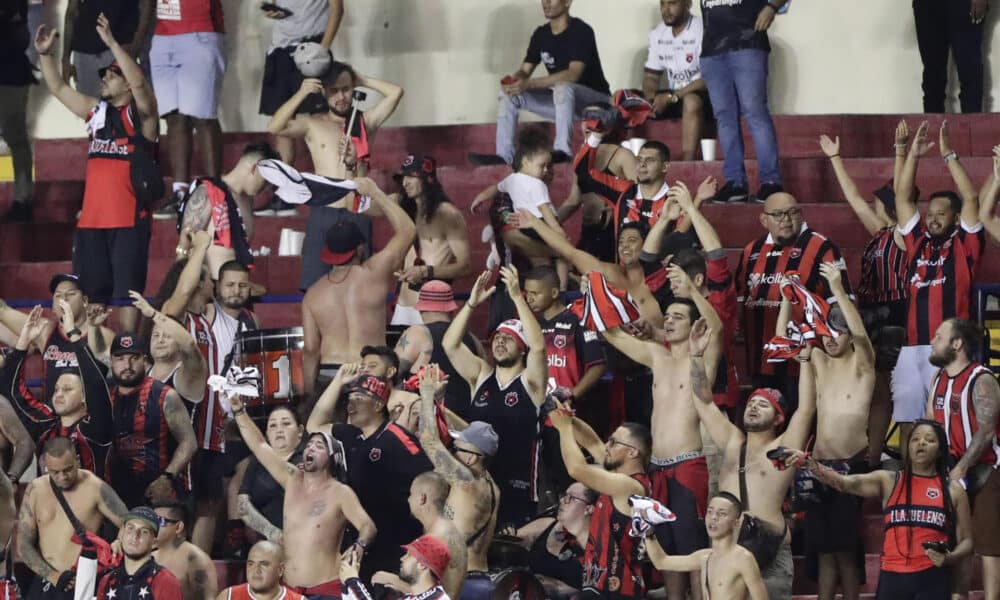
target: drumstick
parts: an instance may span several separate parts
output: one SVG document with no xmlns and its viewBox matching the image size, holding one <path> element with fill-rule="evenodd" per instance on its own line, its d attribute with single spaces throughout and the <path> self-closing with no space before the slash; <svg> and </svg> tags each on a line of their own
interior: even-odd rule
<svg viewBox="0 0 1000 600">
<path fill-rule="evenodd" d="M 367 98 L 365 92 L 359 90 L 355 90 L 352 95 L 352 109 L 348 124 L 346 131 L 346 134 L 350 140 L 358 109 L 359 102 L 363 101 Z M 342 164 L 346 164 L 346 152 L 341 155 Z"/>
</svg>

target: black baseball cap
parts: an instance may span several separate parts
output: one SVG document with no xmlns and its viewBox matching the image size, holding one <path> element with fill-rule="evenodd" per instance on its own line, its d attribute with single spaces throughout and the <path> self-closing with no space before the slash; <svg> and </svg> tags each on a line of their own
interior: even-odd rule
<svg viewBox="0 0 1000 600">
<path fill-rule="evenodd" d="M 78 276 L 73 274 L 59 273 L 53 276 L 50 281 L 49 286 L 50 293 L 54 293 L 59 284 L 63 282 L 72 282 L 78 289 L 83 290 Z"/>
<path fill-rule="evenodd" d="M 122 333 L 115 337 L 111 346 L 110 353 L 112 357 L 132 354 L 145 356 L 149 355 L 148 345 L 144 339 L 138 336 L 127 333 Z"/>
<path fill-rule="evenodd" d="M 401 181 L 404 176 L 411 176 L 418 177 L 427 184 L 433 184 L 436 180 L 436 162 L 434 158 L 426 155 L 420 158 L 410 153 L 404 160 L 399 171 L 392 176 L 397 182 Z"/>
<path fill-rule="evenodd" d="M 320 257 L 325 264 L 336 266 L 346 264 L 356 255 L 358 246 L 364 242 L 364 236 L 356 224 L 349 221 L 342 221 L 332 225 L 325 234 L 325 245 L 321 252 Z"/>
<path fill-rule="evenodd" d="M 124 77 L 124 74 L 117 60 L 113 60 L 108 66 L 98 69 L 99 77 L 103 78 L 106 72 L 109 70 L 115 73 L 119 76 Z"/>
</svg>

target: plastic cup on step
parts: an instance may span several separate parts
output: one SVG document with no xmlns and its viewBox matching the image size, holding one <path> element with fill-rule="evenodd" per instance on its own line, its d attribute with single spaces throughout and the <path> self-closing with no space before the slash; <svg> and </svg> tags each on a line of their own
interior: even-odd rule
<svg viewBox="0 0 1000 600">
<path fill-rule="evenodd" d="M 305 232 L 291 231 L 290 248 L 291 256 L 301 256 L 303 247 L 304 246 Z"/>
<path fill-rule="evenodd" d="M 704 161 L 716 161 L 717 143 L 716 139 L 702 139 L 700 142 L 702 157 Z"/>
<path fill-rule="evenodd" d="M 289 228 L 282 228 L 279 235 L 278 256 L 291 256 L 291 242 L 294 231 Z"/>
</svg>

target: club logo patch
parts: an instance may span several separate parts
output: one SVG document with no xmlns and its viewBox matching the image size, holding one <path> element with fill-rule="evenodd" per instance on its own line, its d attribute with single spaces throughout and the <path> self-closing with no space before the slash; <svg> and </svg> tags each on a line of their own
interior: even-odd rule
<svg viewBox="0 0 1000 600">
<path fill-rule="evenodd" d="M 505 404 L 509 407 L 513 407 L 517 405 L 519 401 L 519 395 L 515 392 L 508 392 L 505 397 Z"/>
<path fill-rule="evenodd" d="M 375 462 L 379 461 L 382 455 L 382 452 L 380 448 L 372 448 L 369 454 L 369 458 L 371 462 Z"/>
</svg>

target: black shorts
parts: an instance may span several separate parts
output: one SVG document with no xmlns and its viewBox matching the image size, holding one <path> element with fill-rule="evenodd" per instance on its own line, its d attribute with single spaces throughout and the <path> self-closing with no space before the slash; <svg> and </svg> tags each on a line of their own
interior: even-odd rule
<svg viewBox="0 0 1000 600">
<path fill-rule="evenodd" d="M 272 115 L 299 90 L 304 78 L 297 67 L 291 55 L 297 46 L 288 46 L 274 49 L 266 55 L 264 66 L 260 98 L 259 113 L 265 115 Z M 320 42 L 322 36 L 302 40 L 302 42 Z"/>
<path fill-rule="evenodd" d="M 656 527 L 655 532 L 657 540 L 667 553 L 673 555 L 685 555 L 709 547 L 710 544 L 705 526 L 705 515 L 708 500 L 709 476 L 706 458 L 701 455 L 664 466 L 651 462 L 649 471 L 651 480 L 653 498 L 667 506 L 676 516 L 677 520 Z"/>
<path fill-rule="evenodd" d="M 662 112 L 650 116 L 655 120 L 663 120 L 678 119 L 682 117 L 683 113 L 683 99 L 670 105 Z M 701 98 L 703 103 L 703 116 L 705 121 L 710 121 L 714 120 L 714 114 L 707 89 L 697 91 L 693 93 Z M 661 90 L 657 93 L 663 93 L 670 90 Z"/>
<path fill-rule="evenodd" d="M 840 552 L 856 552 L 861 542 L 861 533 L 863 525 L 862 500 L 859 496 L 838 491 L 814 479 L 814 501 L 807 506 L 805 511 L 804 528 L 806 548 L 808 553 L 825 554 Z M 846 475 L 867 472 L 868 468 L 864 461 L 819 461 Z"/>
<path fill-rule="evenodd" d="M 945 567 L 933 567 L 922 571 L 911 573 L 900 573 L 880 571 L 878 585 L 876 593 L 876 600 L 951 600 L 951 577 L 950 570 Z"/>
<path fill-rule="evenodd" d="M 191 463 L 192 493 L 195 501 L 222 499 L 224 495 L 223 479 L 226 475 L 229 460 L 225 453 L 202 449 L 198 449 Z"/>
<path fill-rule="evenodd" d="M 140 219 L 135 227 L 104 229 L 78 228 L 75 233 L 72 262 L 74 273 L 79 276 L 83 291 L 92 303 L 106 303 L 112 299 L 128 299 L 128 292 L 132 290 L 143 293 L 146 283 L 150 236 L 150 218 Z"/>
<path fill-rule="evenodd" d="M 74 591 L 65 592 L 58 590 L 42 577 L 35 575 L 35 578 L 25 597 L 28 600 L 74 600 Z"/>
</svg>

